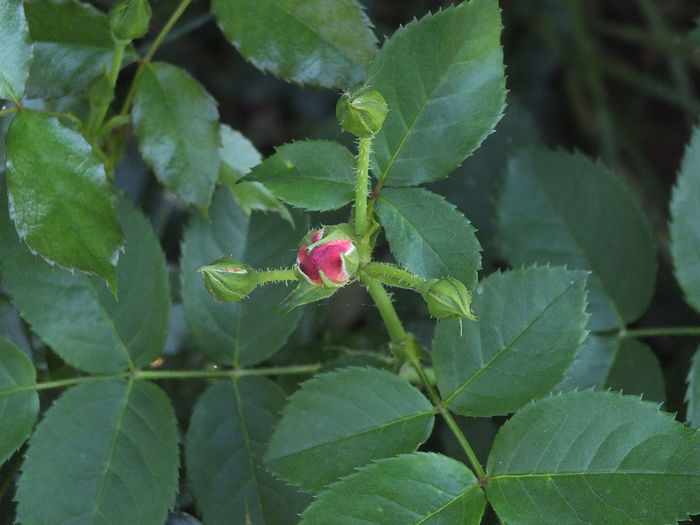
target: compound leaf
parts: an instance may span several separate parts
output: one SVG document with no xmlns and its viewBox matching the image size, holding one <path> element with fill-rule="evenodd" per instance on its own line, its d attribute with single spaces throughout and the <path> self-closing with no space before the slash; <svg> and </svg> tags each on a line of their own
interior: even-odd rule
<svg viewBox="0 0 700 525">
<path fill-rule="evenodd" d="M 33 52 L 32 45 L 29 38 L 29 33 L 22 0 L 0 0 L 0 63 L 2 67 L 0 71 L 0 99 L 10 99 L 17 103 L 21 101 L 28 75 Z"/>
<path fill-rule="evenodd" d="M 215 192 L 209 212 L 210 222 L 199 216 L 193 217 L 183 236 L 181 267 L 182 295 L 187 321 L 197 346 L 213 360 L 225 364 L 249 365 L 261 362 L 276 352 L 295 328 L 302 312 L 298 310 L 283 317 L 278 306 L 290 290 L 285 285 L 266 285 L 255 290 L 247 299 L 234 303 L 216 302 L 205 289 L 202 278 L 196 269 L 228 254 L 249 266 L 263 268 L 278 268 L 292 265 L 298 252 L 298 242 L 308 227 L 308 218 L 298 213 L 294 215 L 295 230 L 279 216 L 268 214 L 255 214 L 250 221 L 233 200 L 228 190 L 221 188 Z"/>
<path fill-rule="evenodd" d="M 30 359 L 18 348 L 4 337 L 0 337 L 0 465 L 11 456 L 13 452 L 21 446 L 30 434 L 39 412 L 39 398 L 37 393 L 33 388 L 36 378 L 36 372 Z"/>
<path fill-rule="evenodd" d="M 382 127 L 373 143 L 373 173 L 388 185 L 410 186 L 444 178 L 478 147 L 500 120 L 505 104 L 505 81 L 502 49 L 500 45 L 501 21 L 498 2 L 494 0 L 472 0 L 429 16 L 400 29 L 384 44 L 369 73 L 367 82 L 384 96 L 390 110 Z"/>
<path fill-rule="evenodd" d="M 285 402 L 285 395 L 272 381 L 261 377 L 243 377 L 236 380 L 219 382 L 208 388 L 195 405 L 187 434 L 185 451 L 187 468 L 193 494 L 207 524 L 245 523 L 247 513 L 252 523 L 276 524 L 283 525 L 294 522 L 298 514 L 308 503 L 308 497 L 272 477 L 261 464 L 264 448 L 272 433 L 273 426 Z"/>
<path fill-rule="evenodd" d="M 671 248 L 677 279 L 685 295 L 687 302 L 700 313 L 700 230 L 698 226 L 700 222 L 700 128 L 695 128 L 689 144 L 686 150 L 671 201 L 671 219 L 670 226 Z"/>
<path fill-rule="evenodd" d="M 381 523 L 385 525 L 432 524 L 450 523 L 468 525 L 479 525 L 485 508 L 485 497 L 474 475 L 465 465 L 451 458 L 434 453 L 414 453 L 391 458 L 381 459 L 340 480 L 321 493 L 303 515 L 302 525 L 323 525 L 332 523 L 336 525 L 350 525 L 358 523 Z"/>
<path fill-rule="evenodd" d="M 268 468 L 281 478 L 312 491 L 319 490 L 332 481 L 375 459 L 414 451 L 429 436 L 434 420 L 434 409 L 426 398 L 405 380 L 390 372 L 370 368 L 348 367 L 338 371 L 321 374 L 303 383 L 301 389 L 292 394 L 282 413 L 282 417 L 270 441 L 265 457 Z"/>
<path fill-rule="evenodd" d="M 377 204 L 377 210 L 394 256 L 399 263 L 418 275 L 426 278 L 452 276 L 463 282 L 471 290 L 477 279 L 477 272 L 481 265 L 480 246 L 473 227 L 460 211 L 442 197 L 421 188 L 390 188 L 382 191 Z"/>
<path fill-rule="evenodd" d="M 118 378 L 81 384 L 65 392 L 49 409 L 31 439 L 16 495 L 18 503 L 18 522 L 37 525 L 63 523 L 94 525 L 120 523 L 138 525 L 151 525 L 165 522 L 168 510 L 174 504 L 178 475 L 178 452 L 175 416 L 167 396 L 156 386 L 145 381 L 127 382 Z"/>
<path fill-rule="evenodd" d="M 209 205 L 221 164 L 219 150 L 221 139 L 219 133 L 218 112 L 215 101 L 191 75 L 179 67 L 164 63 L 150 63 L 137 81 L 132 112 L 134 127 L 143 156 L 152 167 L 157 178 L 166 186 L 187 202 L 204 209 Z"/>
<path fill-rule="evenodd" d="M 361 5 L 357 0 L 243 0 L 213 0 L 212 10 L 223 33 L 245 58 L 263 71 L 268 71 L 286 80 L 325 87 L 349 87 L 361 81 L 376 51 L 376 39 Z"/>
<path fill-rule="evenodd" d="M 80 133 L 62 125 L 57 119 L 24 109 L 12 120 L 7 137 L 7 182 L 11 216 L 20 237 L 35 251 L 51 262 L 65 267 L 95 274 L 104 278 L 112 290 L 116 292 L 116 268 L 119 252 L 123 246 L 123 234 L 114 209 L 113 196 L 107 181 L 103 164 Z"/>
<path fill-rule="evenodd" d="M 650 303 L 654 289 L 657 264 L 651 228 L 641 208 L 627 189 L 608 169 L 578 153 L 573 154 L 544 150 L 520 150 L 511 156 L 498 207 L 498 219 L 503 253 L 513 266 L 535 263 L 565 265 L 590 272 L 588 283 L 592 330 L 607 330 L 622 327 L 642 315 Z"/>
<path fill-rule="evenodd" d="M 7 206 L 0 205 L 0 238 L 3 248 L 0 253 L 3 281 L 19 310 L 35 331 L 48 345 L 70 365 L 90 373 L 108 373 L 120 371 L 132 366 L 139 367 L 147 364 L 157 357 L 163 347 L 167 333 L 170 301 L 164 256 L 149 223 L 125 197 L 117 203 L 117 215 L 124 229 L 126 238 L 126 251 L 120 259 L 117 278 L 120 286 L 117 301 L 101 280 L 78 273 L 72 274 L 56 267 L 52 267 L 29 251 L 18 239 L 7 216 Z"/>
<path fill-rule="evenodd" d="M 687 519 L 687 515 L 700 512 L 700 435 L 675 421 L 671 414 L 660 412 L 657 405 L 614 393 L 584 391 L 567 393 L 538 401 L 522 409 L 503 425 L 497 435 L 487 463 L 489 501 L 503 522 L 523 524 L 561 523 L 574 524 L 604 523 L 608 525 L 658 525 Z"/>
<path fill-rule="evenodd" d="M 284 145 L 278 148 L 275 153 L 253 168 L 246 180 L 261 182 L 281 199 L 295 206 L 310 210 L 323 211 L 340 208 L 352 200 L 355 194 L 354 158 L 347 148 L 335 142 L 316 140 L 309 140 Z"/>
<path fill-rule="evenodd" d="M 473 297 L 472 308 L 479 322 L 462 321 L 462 326 L 456 321 L 440 322 L 437 327 L 433 347 L 433 357 L 437 382 L 444 400 L 452 410 L 462 415 L 489 416 L 513 412 L 533 399 L 545 394 L 562 380 L 586 334 L 585 328 L 588 317 L 586 313 L 585 273 L 561 268 L 531 267 L 531 268 L 493 274 L 479 284 Z"/>
</svg>

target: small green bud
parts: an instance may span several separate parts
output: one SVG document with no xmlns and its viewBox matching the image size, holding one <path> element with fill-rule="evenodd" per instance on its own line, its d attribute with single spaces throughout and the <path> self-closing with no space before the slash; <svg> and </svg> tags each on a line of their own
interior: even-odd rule
<svg viewBox="0 0 700 525">
<path fill-rule="evenodd" d="M 454 319 L 465 317 L 472 320 L 476 320 L 476 318 L 470 311 L 471 295 L 463 283 L 456 279 L 451 277 L 447 277 L 442 279 L 430 279 L 421 287 L 421 293 L 428 307 L 429 312 L 432 317 L 445 320 Z"/>
<path fill-rule="evenodd" d="M 360 87 L 349 93 L 343 94 L 336 105 L 336 116 L 344 130 L 362 138 L 370 137 L 379 131 L 387 115 L 388 107 L 382 95 L 377 90 L 368 90 L 364 87 Z"/>
<path fill-rule="evenodd" d="M 207 290 L 216 300 L 226 302 L 236 302 L 248 296 L 257 286 L 259 282 L 259 274 L 257 270 L 246 266 L 240 263 L 230 256 L 226 256 L 221 258 L 206 266 L 201 267 L 197 271 L 203 274 L 204 278 L 204 283 Z"/>
<path fill-rule="evenodd" d="M 151 15 L 151 8 L 147 0 L 122 0 L 113 7 L 109 13 L 109 21 L 110 29 L 115 39 L 122 41 L 129 41 L 144 36 L 148 31 Z"/>
</svg>

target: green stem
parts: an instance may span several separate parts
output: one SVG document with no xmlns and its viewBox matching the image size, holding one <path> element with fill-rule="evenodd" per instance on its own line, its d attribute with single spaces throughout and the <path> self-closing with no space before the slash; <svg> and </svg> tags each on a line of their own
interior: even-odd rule
<svg viewBox="0 0 700 525">
<path fill-rule="evenodd" d="M 405 331 L 392 303 L 391 298 L 381 283 L 377 280 L 365 275 L 360 275 L 361 280 L 366 286 L 369 293 L 376 305 L 385 324 L 391 340 L 395 344 L 403 344 L 406 340 L 408 335 Z"/>
<path fill-rule="evenodd" d="M 109 107 L 110 101 L 104 101 L 99 108 L 95 108 L 89 118 L 87 129 L 87 136 L 92 143 L 96 142 Z M 112 63 L 107 77 L 110 88 L 113 91 L 116 85 L 117 78 L 120 71 L 123 58 L 124 51 L 129 41 L 114 40 L 115 44 Z"/>
<path fill-rule="evenodd" d="M 700 326 L 685 326 L 681 327 L 657 327 L 637 329 L 633 329 L 621 330 L 619 334 L 620 339 L 636 338 L 655 337 L 689 336 L 700 336 Z"/>
<path fill-rule="evenodd" d="M 419 291 L 422 286 L 426 281 L 407 270 L 395 264 L 374 262 L 370 262 L 362 267 L 362 272 L 368 276 L 381 282 L 386 285 L 396 287 Z"/>
<path fill-rule="evenodd" d="M 264 284 L 270 282 L 291 281 L 295 281 L 299 279 L 293 269 L 280 269 L 276 270 L 259 271 L 259 284 Z"/>
<path fill-rule="evenodd" d="M 367 210 L 368 201 L 369 161 L 372 137 L 365 137 L 359 139 L 357 166 L 357 176 L 355 200 L 355 231 L 360 238 L 364 237 L 369 229 Z"/>
<path fill-rule="evenodd" d="M 471 446 L 446 406 L 440 406 L 439 409 L 448 426 L 456 437 L 460 445 L 466 454 L 478 478 L 482 480 L 486 478 L 486 474 Z"/>
<path fill-rule="evenodd" d="M 129 110 L 133 101 L 136 84 L 146 67 L 151 61 L 154 55 L 161 44 L 172 28 L 191 2 L 193 0 L 182 0 L 154 41 L 147 53 L 140 62 L 130 86 L 130 87 L 119 114 L 126 114 Z"/>
<path fill-rule="evenodd" d="M 467 456 L 475 472 L 480 479 L 486 478 L 485 472 L 468 441 L 438 394 L 420 361 L 415 341 L 411 335 L 406 333 L 398 316 L 389 295 L 382 284 L 377 280 L 366 275 L 361 275 L 362 282 L 366 285 L 369 292 L 381 314 L 390 336 L 391 341 L 396 345 L 400 346 L 418 374 L 425 389 L 430 399 L 444 418 Z"/>
<path fill-rule="evenodd" d="M 15 113 L 19 111 L 19 107 L 15 106 L 13 106 L 0 111 L 0 118 Z"/>
</svg>

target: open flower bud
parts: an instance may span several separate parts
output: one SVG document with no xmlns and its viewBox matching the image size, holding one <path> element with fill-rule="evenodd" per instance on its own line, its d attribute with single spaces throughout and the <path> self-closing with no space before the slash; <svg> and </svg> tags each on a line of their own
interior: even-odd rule
<svg viewBox="0 0 700 525">
<path fill-rule="evenodd" d="M 351 230 L 348 225 L 338 225 L 338 226 L 322 228 L 309 233 L 300 247 L 297 259 L 297 268 L 301 277 L 310 283 L 318 286 L 337 287 L 343 286 L 353 278 L 359 265 L 359 255 L 350 235 Z"/>
<path fill-rule="evenodd" d="M 451 277 L 447 277 L 442 279 L 430 279 L 422 286 L 421 293 L 428 307 L 429 312 L 432 317 L 445 320 L 454 319 L 465 317 L 472 320 L 476 320 L 476 318 L 470 311 L 471 295 L 463 283 L 456 279 Z"/>
<path fill-rule="evenodd" d="M 200 268 L 197 271 L 203 274 L 205 287 L 210 294 L 217 300 L 225 302 L 236 302 L 246 297 L 257 287 L 259 280 L 259 275 L 256 269 L 245 266 L 229 256 L 225 256 L 215 261 L 211 264 Z"/>
<path fill-rule="evenodd" d="M 364 87 L 360 87 L 349 93 L 343 94 L 336 105 L 336 116 L 344 130 L 359 137 L 370 137 L 380 129 L 387 115 L 388 107 L 382 95 L 377 90 L 368 90 Z"/>
</svg>

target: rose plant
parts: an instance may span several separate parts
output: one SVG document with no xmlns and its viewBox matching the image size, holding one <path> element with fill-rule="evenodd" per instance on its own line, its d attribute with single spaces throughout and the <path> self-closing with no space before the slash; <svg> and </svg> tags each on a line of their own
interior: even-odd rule
<svg viewBox="0 0 700 525">
<path fill-rule="evenodd" d="M 195 16 L 179 26 L 191 2 L 151 7 L 147 0 L 123 0 L 104 11 L 79 0 L 0 0 L 0 129 L 5 143 L 0 214 L 0 457 L 0 524 L 339 524 L 348 523 L 669 524 L 700 511 L 700 357 L 684 364 L 686 405 L 676 417 L 658 404 L 665 400 L 661 364 L 643 337 L 700 335 L 697 326 L 642 327 L 657 287 L 657 239 L 638 197 L 614 171 L 582 154 L 513 142 L 507 123 L 522 110 L 506 108 L 506 80 L 501 43 L 502 13 L 497 0 L 468 0 L 401 26 L 379 46 L 365 9 L 356 0 L 214 1 L 201 12 L 203 23 L 211 18 L 247 62 L 286 81 L 339 92 L 331 140 L 305 138 L 280 145 L 264 158 L 243 134 L 220 121 L 218 104 L 191 70 L 155 57 L 168 40 L 202 25 Z M 671 200 L 669 248 L 678 283 L 695 316 L 700 309 L 700 129 L 694 128 Z M 132 198 L 136 167 L 153 176 L 159 197 L 187 218 L 176 253 L 166 256 L 152 224 Z M 468 156 L 493 155 L 500 170 L 478 171 Z M 581 5 L 573 0 L 562 7 L 573 22 L 582 22 Z M 565 26 L 586 50 L 587 33 L 577 23 Z M 591 93 L 601 95 L 595 67 L 587 72 Z M 692 110 L 695 99 L 656 90 Z M 466 217 L 489 214 L 477 229 Z M 594 114 L 605 124 L 605 105 Z M 168 20 L 152 22 L 166 8 Z"/>
</svg>

